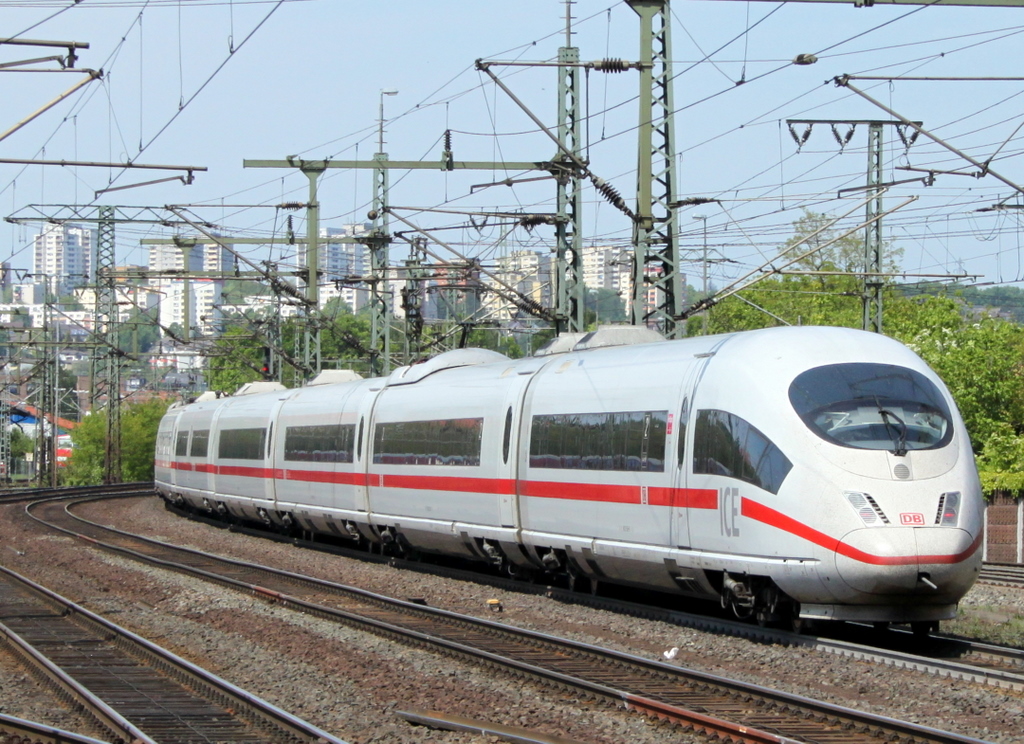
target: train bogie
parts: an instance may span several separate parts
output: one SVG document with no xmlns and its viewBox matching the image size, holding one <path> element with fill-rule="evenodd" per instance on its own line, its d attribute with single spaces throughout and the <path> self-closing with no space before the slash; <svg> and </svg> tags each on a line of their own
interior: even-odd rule
<svg viewBox="0 0 1024 744">
<path fill-rule="evenodd" d="M 387 378 L 322 385 L 204 402 L 172 410 L 161 425 L 157 455 L 157 487 L 166 498 L 239 517 L 387 545 L 393 549 L 458 555 L 501 565 L 511 573 L 544 571 L 596 583 L 607 582 L 720 599 L 741 615 L 768 619 L 791 613 L 810 618 L 929 622 L 949 617 L 975 577 L 980 559 L 981 494 L 966 432 L 947 391 L 922 361 L 906 348 L 884 337 L 844 329 L 793 328 L 563 353 L 513 361 L 492 352 L 461 350 L 397 371 Z"/>
</svg>

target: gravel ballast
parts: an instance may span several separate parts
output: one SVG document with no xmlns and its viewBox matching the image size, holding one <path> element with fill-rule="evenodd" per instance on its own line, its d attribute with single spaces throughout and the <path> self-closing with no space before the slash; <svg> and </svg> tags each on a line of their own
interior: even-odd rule
<svg viewBox="0 0 1024 744">
<path fill-rule="evenodd" d="M 395 714 L 396 709 L 420 708 L 529 728 L 585 742 L 686 742 L 699 740 L 676 728 L 571 695 L 281 608 L 257 598 L 104 553 L 36 524 L 17 505 L 1 507 L 0 552 L 2 563 L 353 744 L 376 742 L 484 742 L 488 737 L 411 726 Z M 430 605 L 597 644 L 656 659 L 673 646 L 680 649 L 672 663 L 1000 743 L 1024 741 L 1024 695 L 865 663 L 808 650 L 754 643 L 518 593 L 327 554 L 229 532 L 178 517 L 166 511 L 157 497 L 91 504 L 85 512 L 96 521 L 171 542 L 352 585 L 391 596 L 424 598 Z M 0 652 L 0 712 L 81 731 L 82 722 L 51 701 L 38 704 L 43 693 L 7 652 Z M 1002 587 L 976 586 L 961 605 L 966 622 L 974 627 L 1024 621 L 1024 591 Z M 486 601 L 500 599 L 504 612 L 492 613 Z"/>
</svg>

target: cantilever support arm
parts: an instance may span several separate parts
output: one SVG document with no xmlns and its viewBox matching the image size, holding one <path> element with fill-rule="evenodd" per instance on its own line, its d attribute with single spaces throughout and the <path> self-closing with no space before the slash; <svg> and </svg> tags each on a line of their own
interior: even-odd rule
<svg viewBox="0 0 1024 744">
<path fill-rule="evenodd" d="M 857 78 L 848 75 L 834 77 L 834 82 L 837 87 L 845 87 L 900 121 L 978 168 L 982 174 L 990 175 L 1024 195 L 1024 187 L 1019 185 L 991 169 L 987 163 L 983 163 L 951 145 L 924 129 L 921 125 L 906 118 L 851 84 L 850 80 Z"/>
<path fill-rule="evenodd" d="M 69 89 L 5 132 L 0 135 L 0 141 L 2 141 L 12 134 L 19 130 L 68 97 L 78 90 L 94 80 L 101 78 L 103 74 L 101 70 L 82 70 L 87 73 L 87 77 L 74 85 Z"/>
</svg>

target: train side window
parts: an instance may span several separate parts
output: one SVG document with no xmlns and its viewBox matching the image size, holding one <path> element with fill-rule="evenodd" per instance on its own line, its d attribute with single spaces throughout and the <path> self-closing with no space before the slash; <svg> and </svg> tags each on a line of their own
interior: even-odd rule
<svg viewBox="0 0 1024 744">
<path fill-rule="evenodd" d="M 506 414 L 504 426 L 503 439 L 503 463 L 507 464 L 509 459 L 510 452 L 512 424 L 513 412 L 511 407 L 509 407 Z"/>
<path fill-rule="evenodd" d="M 192 437 L 190 451 L 190 456 L 203 458 L 207 457 L 209 436 L 209 430 L 197 430 L 192 432 Z"/>
<path fill-rule="evenodd" d="M 404 465 L 479 466 L 481 457 L 483 418 L 464 418 L 458 419 L 379 423 L 375 425 L 373 462 L 377 464 Z"/>
<path fill-rule="evenodd" d="M 187 431 L 179 431 L 177 435 L 175 450 L 175 457 L 184 457 L 188 456 L 188 442 L 189 432 Z"/>
<path fill-rule="evenodd" d="M 290 461 L 353 463 L 353 449 L 356 425 L 351 424 L 339 425 L 321 425 L 294 427 L 287 427 L 285 431 L 284 459 Z"/>
<path fill-rule="evenodd" d="M 360 418 L 357 440 L 357 456 L 360 460 L 362 456 L 362 449 L 364 429 L 364 419 Z"/>
<path fill-rule="evenodd" d="M 267 439 L 267 430 L 263 428 L 247 428 L 245 429 L 226 429 L 221 431 L 218 444 L 218 457 L 223 459 L 263 460 Z"/>
<path fill-rule="evenodd" d="M 680 413 L 678 425 L 677 456 L 677 463 L 679 467 L 682 467 L 685 461 L 686 436 L 689 408 L 688 396 L 683 401 Z"/>
<path fill-rule="evenodd" d="M 694 436 L 693 472 L 697 474 L 721 475 L 744 481 L 776 494 L 792 466 L 782 451 L 758 430 L 743 419 L 728 412 L 717 410 L 702 410 L 698 413 Z"/>
<path fill-rule="evenodd" d="M 539 468 L 616 471 L 664 472 L 668 411 L 629 411 L 618 412 L 542 415 L 534 416 L 531 423 L 530 466 Z"/>
</svg>

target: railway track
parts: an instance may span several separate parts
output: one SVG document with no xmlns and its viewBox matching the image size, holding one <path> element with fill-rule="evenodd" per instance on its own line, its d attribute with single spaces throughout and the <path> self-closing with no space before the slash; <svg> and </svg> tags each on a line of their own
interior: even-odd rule
<svg viewBox="0 0 1024 744">
<path fill-rule="evenodd" d="M 484 583 L 509 592 L 543 594 L 560 602 L 596 608 L 716 634 L 743 638 L 762 643 L 801 647 L 863 661 L 1017 691 L 1024 691 L 1024 650 L 997 646 L 962 638 L 936 634 L 927 639 L 915 638 L 908 630 L 897 627 L 882 631 L 873 627 L 848 623 L 823 627 L 820 635 L 798 633 L 717 617 L 713 614 L 696 614 L 556 587 L 528 583 L 482 572 L 372 554 L 358 550 L 302 540 L 261 529 L 232 525 L 233 531 L 322 551 L 326 551 L 357 560 L 385 563 L 407 570 L 439 575 L 477 583 Z M 224 529 L 224 522 L 197 514 L 177 512 L 188 518 Z"/>
<path fill-rule="evenodd" d="M 899 739 L 947 744 L 973 742 L 978 740 L 860 712 L 627 654 L 387 597 L 333 583 L 180 548 L 97 525 L 70 513 L 75 503 L 61 500 L 36 503 L 28 508 L 34 518 L 120 554 L 255 594 L 269 601 L 410 644 L 417 645 L 613 703 L 717 736 L 752 742 L 804 741 L 825 744 L 865 744 Z"/>
<path fill-rule="evenodd" d="M 19 488 L 0 490 L 0 505 L 23 502 L 46 497 L 80 497 L 93 494 L 98 495 L 144 495 L 153 493 L 152 482 L 136 482 L 96 486 L 52 488 Z"/>
<path fill-rule="evenodd" d="M 4 567 L 0 567 L 0 639 L 40 680 L 90 716 L 112 741 L 144 744 L 227 741 L 254 744 L 295 744 L 299 742 L 344 742 L 279 709 Z M 36 727 L 36 734 L 48 727 Z"/>
<path fill-rule="evenodd" d="M 1024 565 L 1020 564 L 1000 563 L 990 563 L 986 562 L 983 566 L 979 578 L 980 581 L 996 585 L 1011 586 L 1020 586 L 1024 587 Z"/>
</svg>

